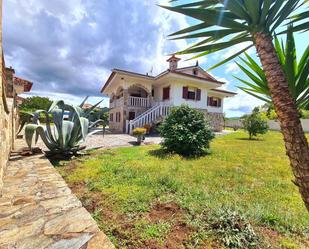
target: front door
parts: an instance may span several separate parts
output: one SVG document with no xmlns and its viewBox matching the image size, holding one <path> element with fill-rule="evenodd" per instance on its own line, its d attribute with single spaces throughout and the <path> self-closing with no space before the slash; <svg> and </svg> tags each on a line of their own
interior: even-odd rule
<svg viewBox="0 0 309 249">
<path fill-rule="evenodd" d="M 129 120 L 134 120 L 135 118 L 135 112 L 129 112 Z"/>
</svg>

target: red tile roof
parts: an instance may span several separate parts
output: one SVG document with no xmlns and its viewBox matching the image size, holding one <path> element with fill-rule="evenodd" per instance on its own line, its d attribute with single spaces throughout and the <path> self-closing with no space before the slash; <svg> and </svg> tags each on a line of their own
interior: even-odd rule
<svg viewBox="0 0 309 249">
<path fill-rule="evenodd" d="M 21 78 L 14 76 L 13 82 L 14 80 L 14 85 L 18 85 L 22 86 L 23 84 L 24 88 L 24 92 L 30 92 L 31 89 L 33 85 L 33 83 L 27 80 L 25 80 Z"/>
<path fill-rule="evenodd" d="M 101 92 L 103 92 L 117 73 L 125 73 L 133 75 L 151 79 L 158 79 L 164 76 L 169 73 L 177 74 L 180 75 L 201 80 L 210 82 L 222 85 L 226 83 L 215 80 L 215 78 L 210 75 L 205 71 L 203 70 L 209 77 L 210 78 L 200 77 L 195 75 L 191 75 L 186 73 L 184 73 L 177 71 L 173 71 L 167 70 L 154 77 L 154 76 L 147 75 L 133 72 L 125 70 L 119 69 L 113 69 L 112 73 L 111 74 L 108 79 L 104 85 L 101 90 Z M 185 68 L 179 68 L 176 70 L 180 70 Z"/>
<path fill-rule="evenodd" d="M 174 55 L 173 55 L 166 61 L 169 62 L 173 60 L 178 61 L 182 60 Z"/>
<path fill-rule="evenodd" d="M 173 71 L 172 73 L 178 74 L 180 75 L 187 76 L 192 78 L 196 78 L 200 80 L 210 81 L 211 82 L 219 84 L 223 84 L 222 85 L 226 83 L 222 82 L 221 82 L 213 79 L 201 77 L 194 75 L 192 75 L 185 73 Z"/>
</svg>

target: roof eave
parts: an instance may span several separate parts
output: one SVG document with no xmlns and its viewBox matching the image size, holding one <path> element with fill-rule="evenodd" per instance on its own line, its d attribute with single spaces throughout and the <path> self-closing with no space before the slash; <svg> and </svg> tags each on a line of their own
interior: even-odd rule
<svg viewBox="0 0 309 249">
<path fill-rule="evenodd" d="M 179 75 L 183 77 L 188 78 L 201 82 L 205 83 L 205 82 L 213 86 L 214 87 L 219 87 L 225 84 L 224 82 L 214 81 L 200 77 L 194 76 L 192 74 L 192 76 L 188 74 L 177 72 L 169 72 L 172 74 Z"/>
<path fill-rule="evenodd" d="M 232 97 L 237 95 L 237 93 L 229 91 L 218 89 L 213 89 L 209 90 L 212 91 L 216 93 L 224 95 L 226 97 Z"/>
</svg>

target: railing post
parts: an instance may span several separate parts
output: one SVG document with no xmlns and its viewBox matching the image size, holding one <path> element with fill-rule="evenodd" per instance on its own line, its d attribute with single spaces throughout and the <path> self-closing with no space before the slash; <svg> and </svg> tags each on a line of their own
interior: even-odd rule
<svg viewBox="0 0 309 249">
<path fill-rule="evenodd" d="M 131 136 L 132 132 L 132 128 L 133 124 L 132 126 L 132 121 L 129 121 L 129 130 L 128 134 L 130 134 Z"/>
<path fill-rule="evenodd" d="M 127 135 L 129 132 L 129 120 L 126 120 L 125 122 L 126 128 L 125 132 L 126 132 Z"/>
</svg>

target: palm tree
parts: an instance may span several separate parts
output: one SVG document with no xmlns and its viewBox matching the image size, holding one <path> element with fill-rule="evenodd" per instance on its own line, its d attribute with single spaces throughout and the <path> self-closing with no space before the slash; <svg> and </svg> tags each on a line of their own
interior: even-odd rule
<svg viewBox="0 0 309 249">
<path fill-rule="evenodd" d="M 300 60 L 297 60 L 295 42 L 291 28 L 289 28 L 287 34 L 285 46 L 281 43 L 277 37 L 275 37 L 275 48 L 279 58 L 280 63 L 287 77 L 290 92 L 295 102 L 298 109 L 309 109 L 309 77 L 308 79 L 309 71 L 309 47 L 308 45 Z M 262 68 L 246 53 L 245 54 L 246 59 L 240 58 L 247 67 L 245 67 L 236 62 L 239 67 L 250 79 L 250 81 L 245 80 L 235 76 L 233 76 L 246 85 L 245 87 L 242 86 L 238 87 L 245 92 L 268 103 L 272 103 L 267 81 L 266 76 Z M 289 68 L 293 65 L 291 69 Z"/>
<path fill-rule="evenodd" d="M 202 22 L 172 34 L 175 39 L 202 39 L 201 41 L 177 54 L 184 54 L 199 53 L 194 58 L 212 53 L 235 46 L 237 44 L 244 44 L 245 48 L 240 50 L 233 55 L 211 68 L 213 68 L 223 64 L 228 61 L 238 56 L 250 48 L 255 46 L 263 68 L 268 84 L 270 95 L 280 122 L 282 132 L 284 137 L 285 145 L 295 179 L 294 182 L 298 187 L 303 200 L 308 211 L 309 211 L 309 150 L 308 143 L 301 125 L 299 117 L 299 113 L 289 89 L 287 76 L 281 65 L 273 43 L 273 38 L 275 31 L 282 33 L 286 32 L 286 25 L 283 25 L 286 19 L 293 26 L 292 31 L 309 31 L 309 13 L 307 10 L 300 12 L 301 9 L 306 7 L 307 0 L 199 0 L 201 1 L 173 6 L 162 6 L 165 8 L 199 20 Z M 296 10 L 301 13 L 295 15 Z M 291 70 L 293 65 L 288 68 Z"/>
</svg>

